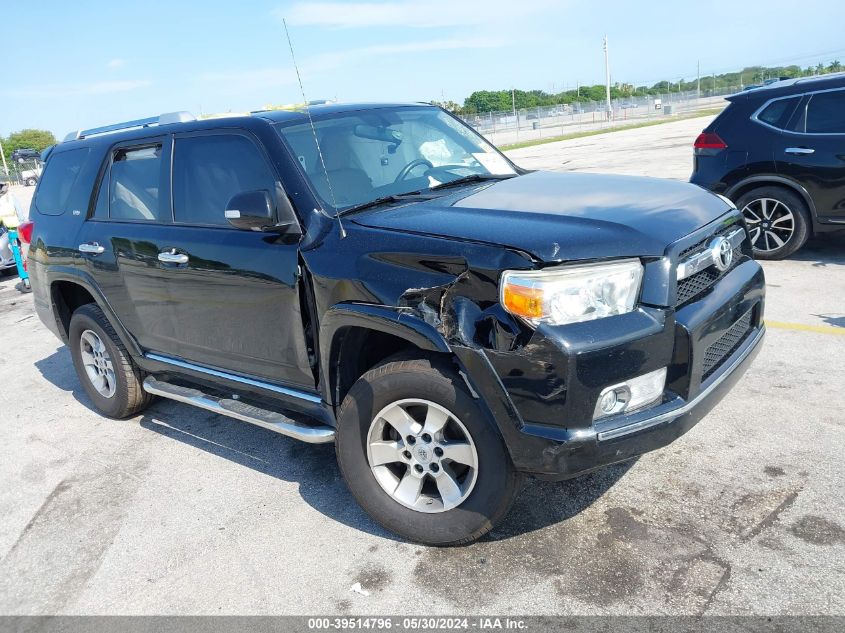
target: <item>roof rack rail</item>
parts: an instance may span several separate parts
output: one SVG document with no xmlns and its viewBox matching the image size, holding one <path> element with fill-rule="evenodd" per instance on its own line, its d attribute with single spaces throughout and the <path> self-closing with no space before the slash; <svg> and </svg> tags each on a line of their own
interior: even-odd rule
<svg viewBox="0 0 845 633">
<path fill-rule="evenodd" d="M 98 135 L 107 134 L 123 130 L 184 122 L 195 121 L 195 117 L 189 112 L 182 111 L 162 114 L 157 117 L 152 117 L 128 121 L 95 128 L 80 130 L 68 134 L 63 141 L 69 141 L 76 140 Z"/>
<path fill-rule="evenodd" d="M 795 84 L 800 84 L 812 81 L 831 78 L 836 78 L 845 76 L 845 71 L 840 71 L 838 72 L 829 73 L 818 75 L 814 75 L 806 77 L 798 78 Z"/>
</svg>

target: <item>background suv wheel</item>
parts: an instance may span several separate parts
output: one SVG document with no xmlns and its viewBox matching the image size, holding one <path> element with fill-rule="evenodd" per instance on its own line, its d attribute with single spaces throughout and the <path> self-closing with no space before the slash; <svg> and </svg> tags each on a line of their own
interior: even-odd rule
<svg viewBox="0 0 845 633">
<path fill-rule="evenodd" d="M 346 483 L 359 503 L 375 520 L 406 539 L 432 545 L 456 545 L 471 542 L 488 532 L 507 514 L 520 487 L 521 475 L 516 472 L 495 426 L 448 362 L 431 359 L 397 360 L 389 360 L 364 374 L 352 387 L 339 412 L 336 445 L 338 461 Z"/>
<path fill-rule="evenodd" d="M 798 250 L 808 239 L 810 232 L 810 221 L 806 203 L 796 193 L 781 187 L 768 186 L 755 189 L 744 194 L 737 201 L 737 206 L 743 214 L 748 225 L 755 258 L 770 260 L 783 259 Z"/>
</svg>

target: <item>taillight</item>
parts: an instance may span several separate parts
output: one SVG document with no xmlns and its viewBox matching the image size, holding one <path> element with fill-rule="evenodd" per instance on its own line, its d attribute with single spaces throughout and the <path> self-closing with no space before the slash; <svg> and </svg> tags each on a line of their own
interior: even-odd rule
<svg viewBox="0 0 845 633">
<path fill-rule="evenodd" d="M 728 147 L 724 140 L 718 136 L 718 134 L 711 132 L 702 132 L 696 139 L 694 143 L 694 149 L 696 154 L 704 154 L 706 155 L 713 154 Z"/>
<path fill-rule="evenodd" d="M 19 239 L 24 243 L 31 244 L 33 230 L 34 228 L 34 221 L 25 221 L 18 226 L 17 231 Z"/>
</svg>

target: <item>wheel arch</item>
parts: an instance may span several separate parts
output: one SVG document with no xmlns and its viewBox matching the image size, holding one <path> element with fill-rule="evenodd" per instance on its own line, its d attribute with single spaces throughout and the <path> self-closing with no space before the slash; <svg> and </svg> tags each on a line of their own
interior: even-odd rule
<svg viewBox="0 0 845 633">
<path fill-rule="evenodd" d="M 345 303 L 330 308 L 321 320 L 319 339 L 321 343 L 320 357 L 324 397 L 336 411 L 354 382 L 369 369 L 385 359 L 402 351 L 453 358 L 452 350 L 442 335 L 430 324 L 397 308 L 367 304 Z"/>
<path fill-rule="evenodd" d="M 791 190 L 799 195 L 807 205 L 814 227 L 817 223 L 816 216 L 816 209 L 811 196 L 803 186 L 796 182 L 783 176 L 770 174 L 768 175 L 755 175 L 742 180 L 734 185 L 726 191 L 725 196 L 734 202 L 746 193 L 754 189 L 765 186 L 781 186 Z"/>
<path fill-rule="evenodd" d="M 114 312 L 104 296 L 93 282 L 85 275 L 73 269 L 63 269 L 55 271 L 50 275 L 49 286 L 49 295 L 53 314 L 62 340 L 67 343 L 68 339 L 70 320 L 74 311 L 81 306 L 90 303 L 98 305 L 131 355 L 136 356 L 141 356 L 142 352 L 134 339 L 126 330 L 122 323 Z"/>
</svg>

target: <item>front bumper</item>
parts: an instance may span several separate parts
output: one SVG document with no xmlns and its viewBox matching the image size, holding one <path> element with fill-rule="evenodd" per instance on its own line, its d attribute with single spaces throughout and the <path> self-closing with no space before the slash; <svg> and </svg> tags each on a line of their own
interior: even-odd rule
<svg viewBox="0 0 845 633">
<path fill-rule="evenodd" d="M 543 459 L 535 473 L 539 476 L 550 479 L 563 479 L 578 475 L 596 468 L 625 460 L 668 445 L 702 420 L 739 380 L 758 353 L 765 334 L 765 327 L 761 326 L 749 337 L 723 370 L 711 378 L 708 385 L 694 398 L 688 401 L 678 397 L 646 411 L 626 416 L 622 425 L 605 431 L 597 431 L 593 437 L 584 439 L 577 451 L 570 443 L 550 444 L 544 452 Z M 543 429 L 527 427 L 523 430 L 555 442 Z"/>
<path fill-rule="evenodd" d="M 473 383 L 493 413 L 517 469 L 548 479 L 564 479 L 665 446 L 697 424 L 737 382 L 758 353 L 765 334 L 762 318 L 764 303 L 764 276 L 758 263 L 749 260 L 725 275 L 713 288 L 695 301 L 675 311 L 670 309 L 618 320 L 630 330 L 581 348 L 570 340 L 526 348 L 505 360 L 488 351 L 466 349 L 456 350 Z M 666 366 L 669 370 L 663 402 L 640 411 L 592 421 L 592 411 L 601 387 Z M 725 352 L 714 368 L 707 370 L 706 355 L 740 323 L 747 326 L 738 342 Z"/>
</svg>

